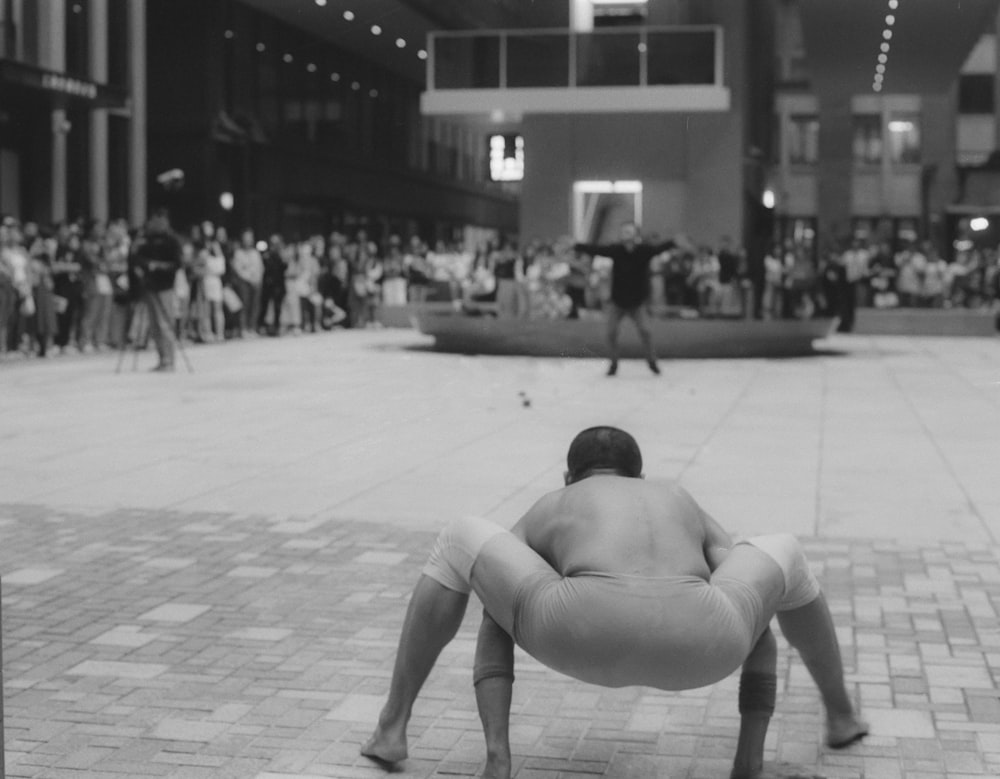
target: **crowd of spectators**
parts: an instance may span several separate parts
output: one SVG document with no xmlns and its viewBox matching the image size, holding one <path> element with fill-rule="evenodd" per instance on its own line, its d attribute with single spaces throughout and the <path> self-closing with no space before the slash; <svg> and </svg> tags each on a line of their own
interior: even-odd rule
<svg viewBox="0 0 1000 779">
<path fill-rule="evenodd" d="M 175 336 L 196 343 L 262 335 L 277 336 L 344 327 L 377 327 L 376 309 L 410 302 L 447 301 L 466 312 L 517 318 L 577 318 L 599 313 L 609 294 L 611 261 L 579 253 L 567 237 L 550 243 L 534 240 L 521 246 L 500 237 L 474 251 L 440 241 L 431 248 L 418 237 L 389 236 L 379 245 L 363 230 L 287 240 L 278 234 L 261 241 L 249 228 L 231 239 L 224 228 L 205 221 L 180 234 L 184 262 L 173 287 Z M 765 256 L 758 290 L 751 282 L 745 252 L 726 237 L 715 246 L 696 245 L 682 238 L 654 259 L 649 277 L 653 310 L 683 316 L 789 318 L 840 315 L 843 329 L 851 329 L 856 306 L 989 307 L 1000 297 L 1000 267 L 997 250 L 962 249 L 947 263 L 930 243 L 915 243 L 893 254 L 887 244 L 866 245 L 859 240 L 814 262 L 813 253 L 791 243 L 775 246 Z M 130 286 L 129 257 L 136 234 L 125 222 L 74 222 L 47 229 L 7 217 L 0 223 L 0 353 L 45 354 L 122 348 L 144 337 L 129 326 L 136 296 Z"/>
</svg>

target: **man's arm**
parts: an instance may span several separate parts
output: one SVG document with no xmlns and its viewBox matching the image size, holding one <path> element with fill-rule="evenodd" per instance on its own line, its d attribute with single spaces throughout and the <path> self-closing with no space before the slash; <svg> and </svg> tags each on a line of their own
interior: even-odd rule
<svg viewBox="0 0 1000 779">
<path fill-rule="evenodd" d="M 705 530 L 705 539 L 703 547 L 705 557 L 711 571 L 715 571 L 727 557 L 733 545 L 732 536 L 716 522 L 709 514 L 699 507 Z"/>
</svg>

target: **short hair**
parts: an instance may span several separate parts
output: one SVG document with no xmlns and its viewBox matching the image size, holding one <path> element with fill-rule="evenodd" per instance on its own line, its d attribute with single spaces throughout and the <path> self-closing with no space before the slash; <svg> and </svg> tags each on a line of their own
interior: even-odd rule
<svg viewBox="0 0 1000 779">
<path fill-rule="evenodd" d="M 628 433 L 618 428 L 610 426 L 595 426 L 582 431 L 572 440 L 567 456 L 567 467 L 570 483 L 575 482 L 591 471 L 601 469 L 611 470 L 622 476 L 637 478 L 642 475 L 642 456 L 636 440 Z"/>
</svg>

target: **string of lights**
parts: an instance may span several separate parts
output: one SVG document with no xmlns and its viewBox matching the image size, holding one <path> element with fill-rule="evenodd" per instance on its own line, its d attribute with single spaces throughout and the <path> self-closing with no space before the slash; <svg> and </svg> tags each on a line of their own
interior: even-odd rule
<svg viewBox="0 0 1000 779">
<path fill-rule="evenodd" d="M 887 70 L 896 17 L 894 12 L 898 9 L 899 0 L 888 0 L 888 12 L 885 17 L 885 26 L 882 31 L 882 36 L 873 79 L 872 90 L 877 93 L 882 91 Z"/>
<path fill-rule="evenodd" d="M 351 9 L 345 9 L 342 14 L 343 21 L 349 24 L 357 21 L 357 16 Z M 305 61 L 304 70 L 311 75 L 315 75 L 320 68 L 315 62 Z M 380 24 L 372 24 L 369 29 L 370 33 L 376 37 L 381 37 L 384 31 Z M 282 61 L 287 65 L 294 65 L 296 56 L 289 52 L 283 52 Z M 339 71 L 330 71 L 329 78 L 332 83 L 339 83 L 343 77 Z M 231 29 L 225 29 L 224 38 L 228 41 L 236 41 L 237 33 Z M 265 54 L 267 50 L 267 45 L 259 40 L 255 45 L 255 51 L 259 54 Z M 399 50 L 407 47 L 408 43 L 403 37 L 397 37 L 394 44 Z M 416 51 L 416 57 L 421 60 L 426 60 L 428 55 L 425 49 L 421 48 Z M 353 91 L 362 91 L 362 85 L 358 80 L 352 80 L 350 86 Z M 314 0 L 316 7 L 327 8 L 328 0 Z M 368 90 L 368 96 L 374 99 L 378 97 L 378 90 L 373 88 Z"/>
</svg>

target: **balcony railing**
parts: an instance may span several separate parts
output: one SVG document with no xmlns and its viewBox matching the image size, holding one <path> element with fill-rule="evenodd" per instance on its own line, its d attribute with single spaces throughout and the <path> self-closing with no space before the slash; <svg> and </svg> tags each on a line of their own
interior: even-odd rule
<svg viewBox="0 0 1000 779">
<path fill-rule="evenodd" d="M 427 90 L 575 89 L 593 87 L 722 86 L 723 30 L 717 26 L 650 26 L 602 29 L 584 33 L 561 29 L 431 32 L 428 43 Z"/>
</svg>

